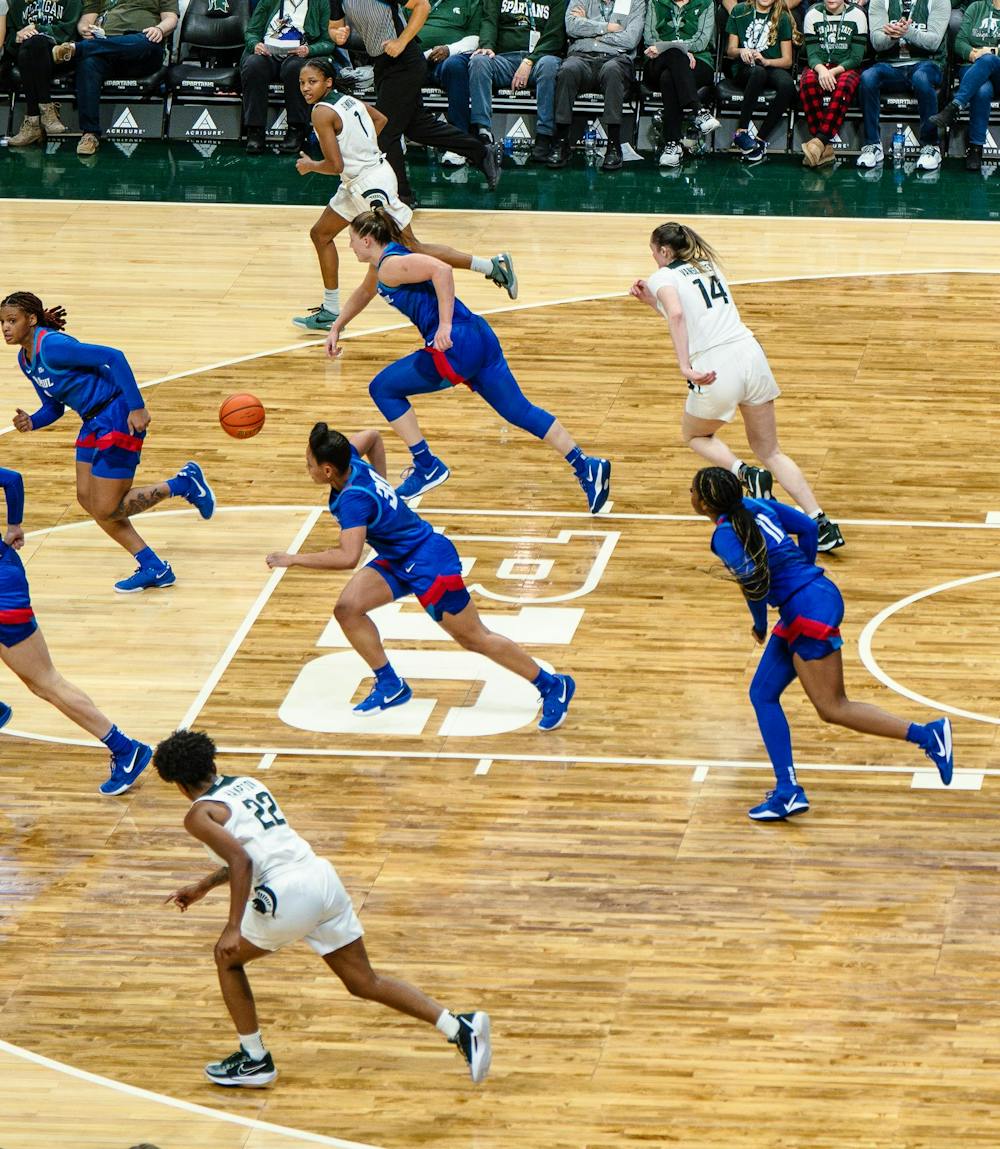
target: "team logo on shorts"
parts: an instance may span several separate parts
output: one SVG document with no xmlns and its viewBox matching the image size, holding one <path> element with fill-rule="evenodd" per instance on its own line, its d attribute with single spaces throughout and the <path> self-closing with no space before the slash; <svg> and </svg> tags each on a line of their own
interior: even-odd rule
<svg viewBox="0 0 1000 1149">
<path fill-rule="evenodd" d="M 263 915 L 275 917 L 278 902 L 277 895 L 268 887 L 263 884 L 254 888 L 253 892 L 252 907 L 255 911 Z"/>
<path fill-rule="evenodd" d="M 368 203 L 371 209 L 377 206 L 384 208 L 388 206 L 389 200 L 388 193 L 382 189 L 373 188 L 367 190 L 362 193 L 364 198 Z"/>
</svg>

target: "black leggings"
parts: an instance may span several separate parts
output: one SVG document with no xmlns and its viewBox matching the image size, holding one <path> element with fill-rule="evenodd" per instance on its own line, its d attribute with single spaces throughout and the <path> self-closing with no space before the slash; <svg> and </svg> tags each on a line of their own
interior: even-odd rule
<svg viewBox="0 0 1000 1149">
<path fill-rule="evenodd" d="M 679 143 L 682 133 L 682 112 L 698 103 L 698 88 L 712 84 L 714 74 L 711 66 L 696 58 L 694 69 L 690 64 L 688 53 L 682 49 L 671 47 L 661 54 L 646 61 L 644 75 L 645 85 L 661 93 L 663 104 L 663 125 L 665 142 Z"/>
<path fill-rule="evenodd" d="M 756 65 L 734 69 L 733 83 L 744 89 L 744 98 L 739 114 L 737 128 L 742 131 L 748 127 L 760 95 L 769 87 L 775 90 L 775 99 L 770 103 L 757 137 L 766 142 L 791 105 L 795 96 L 795 85 L 789 70 Z"/>
<path fill-rule="evenodd" d="M 15 47 L 15 56 L 26 100 L 26 116 L 39 116 L 39 104 L 51 102 L 51 83 L 54 66 L 52 56 L 53 40 L 44 35 L 39 34 L 28 38 Z"/>
</svg>

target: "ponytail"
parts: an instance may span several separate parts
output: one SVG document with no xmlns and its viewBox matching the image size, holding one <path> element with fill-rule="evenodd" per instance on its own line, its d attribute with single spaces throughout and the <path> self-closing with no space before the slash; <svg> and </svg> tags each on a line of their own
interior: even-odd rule
<svg viewBox="0 0 1000 1149">
<path fill-rule="evenodd" d="M 11 294 L 0 300 L 0 307 L 7 306 L 16 307 L 29 316 L 35 316 L 37 326 L 49 328 L 56 331 L 61 331 L 65 328 L 67 315 L 66 310 L 59 305 L 45 309 L 40 298 L 30 292 L 20 291 Z"/>
<path fill-rule="evenodd" d="M 762 533 L 753 516 L 743 502 L 743 491 L 740 482 L 732 472 L 719 467 L 708 467 L 697 471 L 692 488 L 708 509 L 717 515 L 726 515 L 746 554 L 747 563 L 742 572 L 731 572 L 748 601 L 763 601 L 770 591 L 770 574 L 766 544 Z"/>
<path fill-rule="evenodd" d="M 347 438 L 339 432 L 330 428 L 326 422 L 317 422 L 312 428 L 309 438 L 309 450 L 318 463 L 331 465 L 340 475 L 349 469 L 351 460 L 351 445 Z"/>
<path fill-rule="evenodd" d="M 692 229 L 685 225 L 675 222 L 668 222 L 657 227 L 652 233 L 651 241 L 655 246 L 670 248 L 678 259 L 694 266 L 703 273 L 721 265 L 716 251 Z"/>
<path fill-rule="evenodd" d="M 352 231 L 361 238 L 372 237 L 380 246 L 384 247 L 391 243 L 403 244 L 403 235 L 398 225 L 382 204 L 375 204 L 371 209 L 356 216 L 351 222 L 350 226 Z"/>
</svg>

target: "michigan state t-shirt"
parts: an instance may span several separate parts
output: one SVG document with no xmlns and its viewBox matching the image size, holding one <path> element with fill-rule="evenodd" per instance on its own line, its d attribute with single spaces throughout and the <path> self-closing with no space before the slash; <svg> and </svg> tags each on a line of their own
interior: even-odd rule
<svg viewBox="0 0 1000 1149">
<path fill-rule="evenodd" d="M 160 22 L 161 13 L 179 14 L 178 0 L 100 0 L 100 3 L 84 3 L 83 15 L 96 14 L 99 22 L 108 36 L 139 32 Z"/>
<path fill-rule="evenodd" d="M 737 36 L 739 47 L 759 51 L 765 58 L 774 59 L 782 55 L 781 42 L 792 39 L 792 23 L 787 11 L 782 12 L 778 21 L 777 35 L 773 44 L 769 43 L 771 32 L 770 11 L 762 13 L 757 11 L 753 4 L 741 3 L 734 7 L 727 20 L 726 34 Z"/>
</svg>

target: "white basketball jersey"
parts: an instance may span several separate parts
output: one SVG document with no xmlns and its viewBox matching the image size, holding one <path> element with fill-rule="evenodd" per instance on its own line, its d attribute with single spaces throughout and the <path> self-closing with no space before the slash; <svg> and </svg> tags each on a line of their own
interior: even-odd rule
<svg viewBox="0 0 1000 1149">
<path fill-rule="evenodd" d="M 721 345 L 752 337 L 752 333 L 742 321 L 726 280 L 720 271 L 710 265 L 703 272 L 692 264 L 677 261 L 659 269 L 646 279 L 649 289 L 655 296 L 663 286 L 670 286 L 677 291 L 684 315 L 688 334 L 689 353 L 691 357 Z M 666 311 L 661 301 L 657 300 L 657 309 L 666 319 Z"/>
<path fill-rule="evenodd" d="M 258 885 L 275 868 L 307 862 L 315 857 L 311 846 L 289 826 L 279 806 L 266 787 L 253 777 L 221 777 L 211 789 L 195 801 L 219 802 L 229 807 L 231 814 L 224 827 L 243 847 L 253 862 L 253 884 Z M 210 854 L 224 866 L 225 862 L 210 850 Z"/>
<path fill-rule="evenodd" d="M 382 162 L 383 156 L 379 146 L 374 124 L 364 103 L 349 95 L 341 95 L 329 104 L 336 109 L 343 125 L 338 135 L 338 141 L 344 165 L 341 177 L 343 182 L 349 186 L 364 170 Z"/>
</svg>

